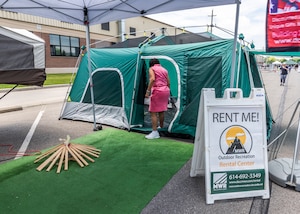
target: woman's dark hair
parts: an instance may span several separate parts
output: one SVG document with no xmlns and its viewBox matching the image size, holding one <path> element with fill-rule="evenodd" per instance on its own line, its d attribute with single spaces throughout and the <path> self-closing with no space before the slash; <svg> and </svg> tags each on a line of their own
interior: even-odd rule
<svg viewBox="0 0 300 214">
<path fill-rule="evenodd" d="M 154 58 L 150 60 L 149 65 L 151 67 L 155 65 L 156 64 L 160 64 L 159 60 L 155 58 Z"/>
</svg>

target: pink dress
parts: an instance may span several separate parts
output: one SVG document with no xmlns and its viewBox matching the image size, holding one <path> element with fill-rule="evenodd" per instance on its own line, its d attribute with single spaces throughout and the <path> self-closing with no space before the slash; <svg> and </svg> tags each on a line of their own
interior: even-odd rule
<svg viewBox="0 0 300 214">
<path fill-rule="evenodd" d="M 150 99 L 149 112 L 162 112 L 167 110 L 168 101 L 170 94 L 170 90 L 168 86 L 168 71 L 159 64 L 155 64 L 155 65 L 151 67 L 154 72 L 155 76 L 155 80 L 151 90 L 151 95 Z"/>
</svg>

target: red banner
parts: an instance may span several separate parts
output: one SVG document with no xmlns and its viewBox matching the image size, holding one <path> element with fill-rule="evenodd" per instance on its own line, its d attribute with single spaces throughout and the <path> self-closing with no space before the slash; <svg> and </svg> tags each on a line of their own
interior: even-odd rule
<svg viewBox="0 0 300 214">
<path fill-rule="evenodd" d="M 300 51 L 300 0 L 268 0 L 267 10 L 266 25 L 266 52 L 285 52 Z"/>
</svg>

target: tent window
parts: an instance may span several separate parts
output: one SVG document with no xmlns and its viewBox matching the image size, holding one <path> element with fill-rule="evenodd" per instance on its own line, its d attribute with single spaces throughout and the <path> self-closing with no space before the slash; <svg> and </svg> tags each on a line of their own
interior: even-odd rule
<svg viewBox="0 0 300 214">
<path fill-rule="evenodd" d="M 94 100 L 95 104 L 113 106 L 122 107 L 122 91 L 121 80 L 119 74 L 115 71 L 107 70 L 102 70 L 93 74 L 94 96 Z M 84 103 L 91 103 L 90 92 L 90 88 L 88 88 L 88 89 L 83 100 Z M 114 83 L 112 84 L 107 84 L 109 83 Z"/>
<path fill-rule="evenodd" d="M 49 36 L 50 38 L 50 42 L 51 56 L 69 56 L 78 57 L 80 52 L 80 49 L 79 38 L 66 36 L 56 35 L 50 34 Z"/>
<path fill-rule="evenodd" d="M 189 58 L 188 61 L 187 79 L 186 90 L 186 101 L 184 104 L 184 109 L 179 122 L 181 124 L 192 126 L 196 126 L 197 120 L 197 116 L 201 92 L 202 88 L 214 88 L 216 93 L 216 97 L 222 97 L 222 57 L 203 57 L 201 58 Z"/>
</svg>

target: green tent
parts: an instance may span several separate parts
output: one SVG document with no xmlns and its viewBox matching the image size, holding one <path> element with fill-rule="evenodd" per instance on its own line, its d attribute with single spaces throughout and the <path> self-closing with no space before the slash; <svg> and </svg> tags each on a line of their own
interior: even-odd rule
<svg viewBox="0 0 300 214">
<path fill-rule="evenodd" d="M 287 60 L 285 63 L 285 64 L 290 65 L 294 65 L 298 64 L 294 61 L 290 59 L 291 60 Z"/>
<path fill-rule="evenodd" d="M 150 117 L 148 113 L 148 106 L 144 104 L 144 95 L 146 90 L 148 78 L 148 66 L 150 58 L 157 58 L 164 67 L 168 70 L 171 83 L 171 96 L 175 99 L 175 104 L 166 113 L 166 132 L 194 136 L 196 127 L 201 88 L 214 88 L 216 92 L 216 96 L 221 98 L 225 89 L 230 87 L 232 56 L 232 49 L 234 40 L 220 40 L 208 42 L 161 46 L 151 46 L 145 45 L 139 48 L 115 48 L 91 49 L 93 89 L 94 89 L 94 108 L 91 102 L 87 56 L 83 57 L 79 67 L 68 99 L 63 110 L 61 118 L 93 122 L 93 110 L 95 113 L 96 122 L 124 129 L 147 131 L 151 129 L 151 124 Z M 243 90 L 244 97 L 248 97 L 252 88 L 263 88 L 262 80 L 256 64 L 255 58 L 253 54 L 246 50 L 241 55 L 237 54 L 237 70 L 235 76 L 235 85 Z M 267 103 L 267 120 L 268 130 L 271 130 L 272 119 L 271 112 Z"/>
</svg>

